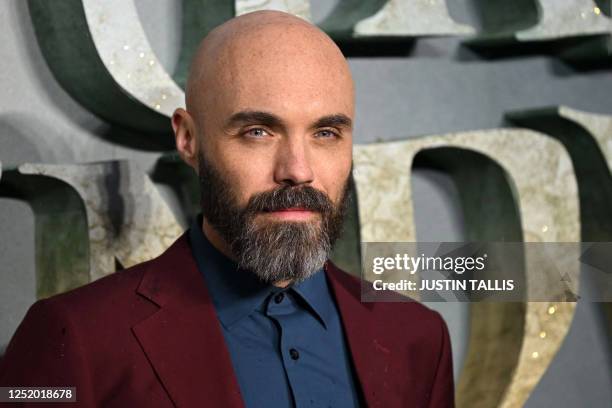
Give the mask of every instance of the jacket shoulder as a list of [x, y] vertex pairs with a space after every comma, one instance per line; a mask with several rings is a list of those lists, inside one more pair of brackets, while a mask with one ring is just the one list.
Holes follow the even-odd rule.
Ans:
[[84, 285], [44, 299], [45, 303], [59, 303], [71, 308], [87, 308], [94, 307], [99, 308], [123, 303], [135, 295], [137, 289], [144, 275], [148, 269], [155, 266], [155, 259], [132, 266], [126, 269], [115, 272]]

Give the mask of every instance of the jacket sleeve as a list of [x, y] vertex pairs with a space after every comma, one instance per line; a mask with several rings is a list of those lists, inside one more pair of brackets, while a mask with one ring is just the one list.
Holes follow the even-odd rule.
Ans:
[[[32, 305], [12, 338], [0, 363], [0, 386], [7, 387], [76, 387], [77, 404], [69, 402], [51, 404], [60, 407], [94, 407], [90, 367], [88, 367], [82, 341], [79, 337], [78, 327], [75, 326], [70, 313], [55, 297], [47, 300], [40, 300]], [[48, 403], [32, 403], [20, 404], [25, 407], [48, 406]]]
[[435, 376], [430, 395], [429, 408], [454, 408], [454, 387], [451, 344], [447, 326], [442, 317], [436, 312], [440, 325], [441, 344], [440, 348], [439, 359]]

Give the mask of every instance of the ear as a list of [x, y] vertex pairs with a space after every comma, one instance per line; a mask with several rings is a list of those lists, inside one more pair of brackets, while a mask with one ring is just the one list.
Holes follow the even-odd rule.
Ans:
[[174, 112], [172, 118], [172, 127], [174, 131], [176, 148], [181, 158], [197, 172], [197, 161], [198, 145], [194, 123], [194, 122], [191, 116], [185, 109], [177, 108]]

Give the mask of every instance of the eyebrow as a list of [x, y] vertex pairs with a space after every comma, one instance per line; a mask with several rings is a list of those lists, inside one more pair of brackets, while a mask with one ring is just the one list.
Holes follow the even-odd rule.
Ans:
[[234, 114], [227, 120], [225, 128], [237, 127], [250, 124], [259, 124], [271, 127], [284, 128], [285, 126], [281, 118], [271, 113], [262, 111], [247, 111], [241, 111]]
[[347, 116], [343, 114], [333, 114], [331, 115], [323, 116], [316, 121], [310, 128], [315, 129], [325, 127], [334, 127], [338, 128], [343, 127], [350, 129], [352, 128], [352, 120]]
[[[278, 116], [269, 112], [247, 110], [234, 113], [226, 122], [225, 128], [232, 128], [252, 124], [259, 124], [273, 128], [287, 129], [284, 121]], [[352, 127], [352, 121], [346, 114], [334, 114], [324, 116], [316, 120], [309, 128], [314, 129], [325, 127], [345, 127], [351, 129]]]

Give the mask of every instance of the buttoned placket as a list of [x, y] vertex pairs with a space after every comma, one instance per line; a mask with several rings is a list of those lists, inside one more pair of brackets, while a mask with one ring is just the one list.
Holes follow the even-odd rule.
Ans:
[[277, 291], [270, 295], [266, 305], [265, 314], [275, 322], [279, 330], [280, 347], [283, 364], [294, 401], [296, 392], [294, 384], [298, 381], [297, 375], [294, 371], [295, 367], [300, 363], [301, 356], [299, 339], [295, 337], [292, 332], [286, 329], [292, 319], [300, 319], [300, 309], [292, 289], [287, 290]]

